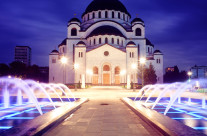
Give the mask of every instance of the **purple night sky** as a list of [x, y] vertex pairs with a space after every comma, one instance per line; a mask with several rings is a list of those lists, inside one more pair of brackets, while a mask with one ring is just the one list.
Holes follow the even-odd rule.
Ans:
[[[160, 49], [164, 54], [164, 67], [177, 65], [182, 70], [188, 70], [191, 66], [198, 65], [207, 65], [207, 7], [206, 9], [207, 1], [205, 0], [190, 0], [186, 1], [180, 0], [119, 0], [125, 5], [132, 17], [132, 19], [136, 17], [136, 13], [145, 22], [146, 28], [146, 37], [155, 45], [155, 49]], [[67, 23], [74, 15], [76, 13], [79, 19], [86, 8], [92, 0], [77, 0], [73, 1], [69, 0], [1, 0], [0, 5], [0, 63], [11, 63], [14, 59], [14, 48], [16, 45], [29, 46], [32, 48], [32, 64], [36, 64], [42, 66], [48, 66], [49, 53], [58, 46], [67, 35]]]

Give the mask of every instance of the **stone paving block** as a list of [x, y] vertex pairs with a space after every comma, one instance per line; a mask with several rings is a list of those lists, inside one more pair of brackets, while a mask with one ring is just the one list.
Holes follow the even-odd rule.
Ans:
[[116, 131], [102, 131], [101, 134], [101, 136], [115, 136], [120, 132]]
[[[153, 136], [157, 136], [161, 134], [158, 131], [147, 124], [141, 119], [124, 104], [120, 101], [118, 96], [119, 90], [115, 90], [113, 94], [110, 91], [106, 93], [100, 89], [97, 91], [102, 91], [102, 96], [97, 96], [101, 94], [96, 92], [86, 94], [88, 98], [89, 96], [90, 101], [82, 105], [80, 109], [79, 109], [73, 114], [72, 118], [69, 118], [58, 125], [51, 128], [48, 132], [43, 135], [46, 136], [53, 136], [51, 135], [60, 136], [69, 136], [67, 135], [76, 136], [136, 136], [146, 136], [150, 135]], [[81, 92], [81, 93], [77, 91], [82, 97], [85, 92]], [[100, 105], [102, 104], [110, 104], [108, 105]], [[91, 97], [93, 95], [96, 97]]]

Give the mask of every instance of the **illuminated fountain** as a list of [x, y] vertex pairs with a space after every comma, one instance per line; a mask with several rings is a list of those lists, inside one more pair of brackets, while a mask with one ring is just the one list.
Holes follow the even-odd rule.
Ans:
[[[179, 82], [170, 84], [163, 84], [147, 85], [142, 88], [137, 94], [135, 98], [132, 98], [137, 105], [141, 104], [142, 105], [148, 109], [152, 109], [174, 119], [184, 123], [184, 124], [193, 128], [197, 130], [202, 130], [206, 135], [207, 133], [207, 126], [204, 124], [207, 124], [207, 119], [206, 98], [206, 94], [204, 93], [200, 93], [197, 91], [201, 90], [205, 90], [202, 92], [205, 92], [207, 87], [207, 80], [205, 79], [196, 79], [198, 80], [193, 80], [182, 83]], [[188, 121], [189, 119], [193, 121]], [[194, 120], [192, 119], [196, 119], [196, 121]], [[196, 124], [198, 125], [200, 126], [196, 126]], [[203, 127], [202, 125], [198, 124], [203, 124]], [[195, 124], [195, 126], [192, 125]]]
[[11, 99], [10, 101], [11, 96], [14, 97], [16, 97], [16, 105], [20, 106], [21, 105], [23, 104], [23, 95], [27, 95], [25, 96], [28, 97], [30, 103], [33, 103], [38, 110], [41, 115], [43, 114], [41, 108], [41, 103], [39, 102], [35, 92], [36, 90], [45, 95], [46, 97], [55, 109], [56, 107], [51, 97], [48, 92], [49, 89], [49, 91], [53, 91], [53, 93], [57, 95], [61, 102], [63, 102], [62, 98], [60, 96], [57, 91], [57, 89], [59, 90], [65, 95], [69, 102], [71, 102], [71, 99], [70, 101], [69, 97], [65, 91], [67, 91], [72, 97], [74, 101], [75, 99], [70, 90], [68, 87], [62, 84], [48, 84], [38, 83], [32, 80], [22, 80], [17, 78], [13, 78], [3, 77], [4, 78], [0, 78], [0, 86], [2, 94], [4, 108], [10, 108], [11, 106]]
[[[43, 114], [51, 111], [62, 106], [68, 108], [73, 107], [74, 104], [72, 102], [76, 101], [76, 100], [70, 89], [65, 85], [63, 84], [51, 84], [39, 83], [32, 80], [22, 80], [17, 78], [7, 77], [1, 77], [0, 80], [0, 93], [1, 97], [0, 110], [0, 121], [4, 123], [2, 125], [0, 122], [0, 134], [5, 129], [9, 129], [13, 127], [21, 124], [28, 120], [32, 120], [40, 115], [41, 115], [45, 116]], [[60, 114], [59, 112], [57, 115]], [[65, 96], [60, 96], [63, 95]], [[14, 121], [17, 120], [19, 121]]]

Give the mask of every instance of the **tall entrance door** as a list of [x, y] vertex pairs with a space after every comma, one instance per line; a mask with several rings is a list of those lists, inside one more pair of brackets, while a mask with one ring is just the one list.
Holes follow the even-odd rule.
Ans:
[[96, 76], [93, 76], [92, 84], [97, 85], [98, 83], [98, 76], [94, 75]]
[[109, 85], [110, 83], [110, 74], [108, 73], [104, 73], [103, 76], [103, 85]]
[[120, 76], [115, 76], [115, 84], [118, 85], [120, 84]]
[[106, 65], [103, 66], [103, 83], [102, 81], [103, 85], [110, 85], [111, 83], [110, 78], [111, 80], [110, 76], [111, 78], [110, 70], [110, 66], [106, 64]]

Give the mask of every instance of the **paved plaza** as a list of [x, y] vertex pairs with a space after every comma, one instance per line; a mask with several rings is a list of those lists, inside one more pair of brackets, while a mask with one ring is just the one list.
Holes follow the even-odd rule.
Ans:
[[53, 135], [58, 136], [70, 135], [81, 136], [130, 136], [137, 135], [142, 136], [153, 135], [151, 136], [161, 135], [157, 130], [145, 122], [129, 109], [125, 104], [120, 101], [120, 98], [125, 97], [132, 97], [136, 96], [137, 92], [133, 92], [132, 90], [126, 90], [119, 87], [95, 87], [88, 89], [83, 89], [76, 91], [73, 90], [75, 97], [84, 97], [89, 98], [89, 102], [82, 105], [80, 109], [75, 112], [68, 118], [60, 124], [54, 126], [48, 131], [43, 136], [49, 136]]

